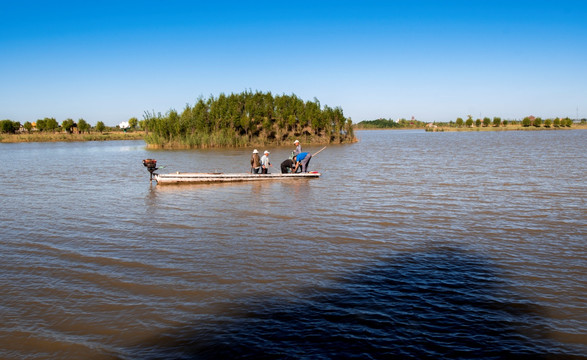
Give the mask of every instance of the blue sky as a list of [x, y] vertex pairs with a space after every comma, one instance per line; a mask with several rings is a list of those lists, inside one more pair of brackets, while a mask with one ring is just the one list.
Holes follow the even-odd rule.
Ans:
[[258, 90], [275, 94], [294, 94], [305, 100], [318, 99], [323, 105], [340, 106], [354, 122], [379, 118], [415, 118], [425, 121], [448, 121], [469, 115], [518, 119], [530, 115], [545, 117], [587, 117], [587, 1], [491, 1], [487, 0], [449, 1], [215, 1], [35, 1], [21, 0], [0, 2], [0, 118], [23, 122], [46, 117], [84, 119], [94, 126], [98, 120], [112, 126], [133, 117], [141, 119], [145, 111], [165, 112], [171, 109], [182, 110], [186, 104], [194, 105], [198, 97]]

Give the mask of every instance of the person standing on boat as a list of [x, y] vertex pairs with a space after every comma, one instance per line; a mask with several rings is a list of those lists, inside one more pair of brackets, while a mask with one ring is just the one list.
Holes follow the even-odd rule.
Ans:
[[268, 167], [271, 166], [272, 166], [270, 162], [269, 157], [270, 152], [266, 150], [265, 150], [263, 155], [260, 160], [261, 160], [262, 174], [268, 174]]
[[257, 149], [254, 149], [251, 158], [251, 169], [253, 173], [258, 174], [261, 168], [261, 162], [258, 151]]
[[313, 156], [309, 153], [307, 152], [303, 152], [295, 156], [294, 161], [295, 159], [295, 167], [292, 172], [295, 173], [297, 170], [300, 165], [301, 167], [302, 172], [306, 173], [308, 169], [309, 163], [312, 157]]
[[300, 143], [299, 140], [296, 139], [294, 142], [294, 144], [296, 147], [294, 151], [294, 154], [297, 155], [301, 153], [302, 153], [302, 148]]

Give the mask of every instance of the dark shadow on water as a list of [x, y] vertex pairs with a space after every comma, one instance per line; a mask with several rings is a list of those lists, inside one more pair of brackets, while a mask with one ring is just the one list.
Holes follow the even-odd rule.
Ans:
[[363, 267], [325, 288], [309, 289], [294, 302], [286, 302], [282, 299], [254, 299], [236, 311], [229, 309], [217, 316], [230, 320], [201, 323], [166, 333], [126, 349], [120, 358], [161, 359], [443, 359], [510, 359], [586, 359], [579, 350], [569, 348], [549, 338], [547, 322], [540, 309], [508, 286], [500, 276], [497, 269], [480, 256], [452, 248], [395, 255]]

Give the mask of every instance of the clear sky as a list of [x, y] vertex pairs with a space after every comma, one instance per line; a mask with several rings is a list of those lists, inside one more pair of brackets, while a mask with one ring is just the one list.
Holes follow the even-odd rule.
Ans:
[[393, 1], [177, 1], [171, 0], [109, 1], [3, 1], [0, 6], [0, 118], [23, 122], [54, 116], [60, 123], [67, 118], [83, 118], [92, 125], [101, 120], [107, 125], [115, 125], [132, 117], [142, 119], [145, 111], [166, 112], [171, 109], [182, 110], [186, 104], [193, 106], [199, 96], [239, 93], [247, 90], [296, 95], [304, 100], [319, 99], [322, 105], [340, 106], [354, 122], [379, 118], [414, 118], [425, 121], [448, 121], [467, 116], [518, 119], [531, 115], [543, 117], [587, 117], [587, 0], [526, 1], [506, 0], [421, 1], [417, 0]]

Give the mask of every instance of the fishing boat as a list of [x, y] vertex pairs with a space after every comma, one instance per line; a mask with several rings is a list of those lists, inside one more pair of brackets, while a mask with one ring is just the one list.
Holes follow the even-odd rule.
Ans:
[[257, 181], [272, 180], [298, 179], [305, 178], [318, 178], [321, 174], [317, 172], [310, 172], [306, 173], [290, 173], [282, 174], [278, 173], [264, 174], [236, 173], [180, 173], [158, 174], [154, 174], [154, 178], [158, 184], [196, 183], [225, 182]]
[[304, 173], [277, 173], [263, 174], [241, 173], [181, 173], [181, 172], [162, 174], [155, 173], [157, 168], [155, 159], [144, 159], [143, 164], [151, 174], [151, 182], [153, 179], [159, 184], [178, 184], [183, 183], [187, 184], [200, 183], [229, 182], [261, 181], [274, 180], [299, 179], [307, 179], [318, 178], [322, 175], [315, 171]]

